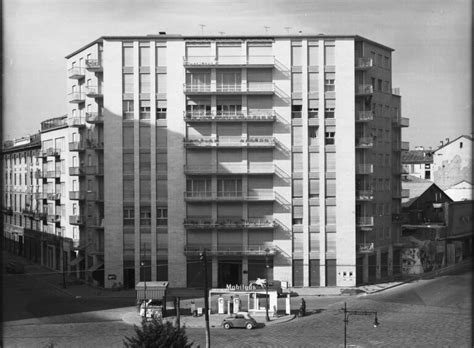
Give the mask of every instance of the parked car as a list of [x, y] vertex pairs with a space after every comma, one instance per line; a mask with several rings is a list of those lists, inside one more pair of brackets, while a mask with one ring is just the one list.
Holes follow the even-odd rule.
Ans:
[[24, 265], [16, 262], [9, 262], [6, 266], [6, 272], [9, 273], [17, 274], [21, 274], [25, 273]]
[[247, 312], [239, 312], [232, 314], [223, 320], [222, 325], [225, 329], [237, 328], [241, 328], [252, 329], [257, 326], [257, 323], [255, 319], [250, 316]]

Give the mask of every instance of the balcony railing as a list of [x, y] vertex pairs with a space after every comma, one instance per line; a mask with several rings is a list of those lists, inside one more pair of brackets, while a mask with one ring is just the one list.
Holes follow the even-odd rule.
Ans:
[[270, 82], [264, 82], [260, 83], [252, 83], [248, 84], [246, 89], [243, 88], [242, 84], [222, 85], [217, 85], [215, 90], [211, 89], [211, 84], [204, 84], [200, 85], [184, 84], [183, 87], [185, 93], [201, 93], [205, 94], [214, 93], [246, 93], [244, 94], [251, 93], [261, 94], [274, 93], [275, 89], [274, 83]]
[[68, 95], [69, 97], [69, 102], [72, 103], [81, 103], [85, 102], [85, 97], [84, 93], [80, 92], [73, 92]]
[[409, 119], [410, 118], [402, 117], [400, 119], [400, 126], [403, 127], [409, 127]]
[[84, 127], [85, 125], [85, 121], [84, 117], [71, 117], [67, 119], [68, 126], [71, 127]]
[[50, 200], [60, 200], [61, 196], [61, 193], [49, 192], [51, 193], [47, 193], [47, 199]]
[[48, 148], [46, 151], [46, 156], [60, 156], [61, 151], [60, 149], [52, 148]]
[[103, 123], [104, 119], [102, 114], [97, 112], [86, 112], [86, 122], [93, 124]]
[[209, 84], [194, 85], [192, 84], [185, 84], [183, 85], [184, 89], [184, 92], [203, 93], [210, 93], [211, 91], [211, 85]]
[[374, 243], [360, 243], [359, 242], [357, 251], [360, 253], [373, 253], [374, 251]]
[[238, 136], [233, 137], [229, 136], [225, 137], [223, 136], [218, 138], [212, 137], [191, 138], [184, 139], [185, 146], [192, 147], [212, 147], [216, 146], [225, 147], [241, 147], [245, 146], [254, 147], [271, 147], [275, 146], [275, 141], [273, 136], [251, 136], [247, 138], [242, 137]]
[[356, 199], [359, 200], [363, 200], [361, 201], [368, 200], [373, 200], [373, 190], [357, 190], [356, 193]]
[[392, 88], [392, 94], [395, 95], [400, 96], [400, 89], [399, 87], [397, 88]]
[[373, 119], [373, 111], [360, 111], [356, 112], [356, 121], [359, 122], [365, 122], [372, 121]]
[[183, 58], [183, 66], [197, 67], [201, 66], [205, 67], [210, 66], [229, 66], [255, 65], [259, 66], [266, 65], [271, 66], [275, 64], [274, 56], [223, 56], [219, 57], [211, 56], [188, 56]]
[[241, 244], [220, 244], [213, 248], [207, 244], [187, 244], [184, 249], [184, 253], [187, 255], [197, 255], [205, 249], [207, 254], [211, 256], [267, 256], [273, 256], [277, 253], [277, 249], [272, 246], [264, 244], [260, 244], [244, 246]]
[[356, 147], [359, 148], [369, 148], [373, 147], [373, 137], [361, 137], [356, 139]]
[[266, 191], [256, 191], [250, 192], [246, 194], [240, 191], [225, 191], [213, 192], [209, 191], [201, 192], [188, 191], [184, 193], [185, 199], [188, 201], [270, 201], [275, 199], [275, 195], [273, 191], [270, 190]]
[[102, 69], [102, 65], [100, 60], [98, 59], [87, 59], [85, 63], [86, 65], [86, 69], [92, 71], [101, 71]]
[[373, 226], [374, 224], [374, 217], [372, 216], [358, 216], [360, 217], [356, 217], [356, 225], [359, 226]]
[[35, 199], [39, 200], [46, 199], [47, 199], [47, 193], [45, 192], [35, 192]]
[[275, 166], [271, 163], [249, 163], [248, 165], [240, 162], [241, 163], [226, 163], [203, 165], [184, 165], [184, 173], [193, 175], [200, 174], [273, 174], [275, 171]]
[[356, 58], [355, 64], [355, 68], [358, 69], [367, 69], [372, 67], [373, 66], [373, 62], [372, 58], [364, 57], [358, 57], [360, 58]]
[[85, 149], [85, 147], [82, 141], [76, 141], [74, 142], [69, 142], [69, 151], [84, 151]]
[[61, 175], [61, 171], [57, 170], [58, 171], [47, 171], [45, 176], [43, 177], [50, 178], [59, 178]]
[[361, 96], [374, 94], [373, 93], [373, 86], [369, 84], [363, 84], [356, 86], [356, 95], [361, 95]]
[[85, 73], [84, 68], [80, 67], [73, 67], [68, 70], [68, 77], [71, 79], [80, 79], [84, 77], [85, 75]]
[[86, 86], [85, 89], [85, 93], [87, 97], [98, 98], [103, 96], [102, 89], [102, 87], [100, 86]]
[[85, 220], [83, 216], [77, 215], [70, 215], [69, 218], [69, 223], [72, 225], [83, 225]]
[[84, 173], [80, 167], [69, 167], [69, 175], [71, 176], [75, 176], [84, 175]]
[[72, 200], [84, 200], [84, 192], [80, 191], [69, 191], [69, 199]]
[[237, 121], [260, 121], [258, 122], [268, 121], [270, 122], [276, 120], [276, 115], [275, 111], [271, 110], [253, 110], [247, 113], [242, 112], [216, 113], [216, 114], [209, 112], [194, 112], [184, 111], [184, 120], [190, 122], [198, 122], [221, 121], [219, 122], [230, 121], [234, 122]]
[[357, 164], [356, 170], [356, 174], [363, 174], [361, 175], [368, 174], [373, 174], [373, 164]]

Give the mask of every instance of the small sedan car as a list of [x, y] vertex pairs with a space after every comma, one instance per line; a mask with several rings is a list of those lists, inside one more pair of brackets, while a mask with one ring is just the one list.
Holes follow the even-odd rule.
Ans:
[[257, 323], [255, 319], [250, 316], [247, 312], [237, 312], [239, 313], [232, 314], [228, 317], [223, 320], [222, 325], [225, 329], [237, 328], [241, 328], [252, 329], [257, 326]]

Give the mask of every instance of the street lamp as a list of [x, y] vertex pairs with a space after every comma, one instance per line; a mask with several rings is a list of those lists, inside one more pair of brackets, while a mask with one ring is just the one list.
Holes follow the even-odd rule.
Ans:
[[143, 275], [144, 285], [144, 301], [145, 305], [144, 306], [144, 311], [145, 321], [147, 318], [147, 299], [146, 297], [147, 293], [147, 289], [145, 271], [145, 261], [141, 261], [140, 266], [141, 264], [141, 271]]
[[367, 311], [347, 310], [346, 302], [345, 304], [344, 302], [344, 308], [342, 308], [342, 309], [344, 313], [344, 348], [348, 345], [346, 344], [347, 330], [347, 326], [349, 322], [349, 317], [351, 314], [354, 315], [374, 315], [374, 321], [373, 325], [375, 329], [379, 324], [376, 311]]
[[268, 278], [268, 271], [269, 267], [268, 262], [268, 255], [271, 249], [267, 248], [265, 250], [265, 260], [266, 278], [265, 286], [266, 294], [266, 307], [265, 305], [266, 313], [266, 322], [268, 322], [270, 321], [269, 314], [269, 309], [268, 290], [269, 281]]

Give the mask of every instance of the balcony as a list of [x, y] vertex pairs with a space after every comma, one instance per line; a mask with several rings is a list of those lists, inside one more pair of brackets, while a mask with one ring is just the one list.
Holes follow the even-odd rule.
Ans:
[[84, 103], [85, 101], [85, 97], [84, 93], [80, 92], [73, 92], [68, 95], [69, 97], [69, 103], [75, 103], [79, 104], [80, 103]]
[[86, 122], [88, 123], [95, 124], [99, 124], [104, 122], [104, 119], [102, 114], [98, 112], [86, 112]]
[[69, 69], [68, 70], [68, 78], [71, 79], [80, 79], [84, 78], [85, 74], [84, 68], [80, 67], [73, 67]]
[[84, 200], [84, 192], [80, 191], [69, 191], [69, 199], [72, 200]]
[[403, 127], [409, 127], [409, 119], [410, 118], [402, 117], [400, 119], [400, 126]]
[[367, 148], [372, 148], [373, 146], [373, 137], [358, 137], [360, 138], [356, 138], [356, 148], [362, 149]]
[[48, 148], [46, 151], [46, 156], [51, 156], [49, 157], [56, 156], [60, 156], [61, 152], [61, 150], [60, 149], [52, 148]]
[[86, 65], [86, 69], [90, 71], [97, 72], [102, 71], [103, 69], [101, 62], [101, 60], [97, 59], [87, 59], [85, 63]]
[[402, 141], [400, 147], [401, 151], [409, 151], [409, 142], [406, 141]]
[[4, 207], [3, 210], [5, 214], [10, 216], [13, 215], [13, 211], [11, 207]]
[[183, 58], [183, 65], [188, 68], [196, 68], [223, 67], [227, 68], [232, 67], [257, 67], [261, 68], [266, 67], [273, 67], [275, 64], [275, 60], [274, 56], [223, 56], [219, 57], [213, 56], [188, 56]]
[[48, 214], [47, 217], [47, 222], [50, 223], [56, 223], [60, 222], [61, 218], [61, 215], [55, 214]]
[[35, 199], [40, 200], [47, 199], [47, 193], [45, 192], [35, 192]]
[[271, 201], [275, 200], [275, 195], [273, 191], [265, 191], [256, 191], [250, 192], [246, 194], [240, 191], [222, 192], [213, 192], [209, 191], [205, 192], [196, 192], [188, 191], [184, 193], [185, 200], [188, 201]]
[[75, 215], [70, 215], [69, 218], [69, 223], [72, 225], [84, 225], [84, 218], [83, 216]]
[[357, 111], [356, 114], [356, 122], [368, 122], [373, 120], [373, 111]]
[[69, 127], [79, 127], [77, 128], [85, 127], [85, 119], [82, 117], [71, 117], [67, 119], [67, 123]]
[[356, 190], [356, 200], [361, 201], [369, 201], [373, 200], [373, 190]]
[[370, 68], [373, 67], [373, 62], [372, 58], [364, 57], [360, 57], [355, 59], [355, 69], [358, 70], [365, 70]]
[[95, 166], [86, 166], [84, 167], [85, 171], [85, 174], [88, 175], [94, 175], [98, 176], [103, 175], [103, 167]]
[[223, 136], [218, 138], [212, 137], [205, 137], [189, 139], [184, 139], [184, 145], [187, 147], [275, 147], [275, 141], [273, 136], [253, 136], [246, 138], [239, 136], [229, 136], [225, 137]]
[[51, 193], [47, 193], [47, 199], [50, 200], [60, 200], [61, 196], [61, 193], [49, 192]]
[[359, 227], [373, 227], [374, 223], [374, 217], [372, 216], [358, 216], [360, 217], [356, 217], [356, 225]]
[[357, 252], [363, 254], [369, 254], [374, 253], [374, 243], [359, 243], [357, 246]]
[[37, 220], [46, 221], [47, 219], [48, 214], [45, 212], [36, 212], [34, 215], [34, 219]]
[[69, 142], [69, 151], [73, 152], [78, 151], [78, 152], [86, 150], [85, 149], [85, 147], [82, 141], [77, 141], [73, 142]]
[[275, 173], [275, 166], [271, 163], [251, 163], [247, 164], [240, 162], [236, 163], [225, 163], [204, 165], [184, 165], [184, 173], [187, 175], [204, 175], [215, 174], [219, 175], [238, 174], [271, 174]]
[[59, 171], [47, 171], [45, 175], [43, 176], [46, 178], [60, 178], [61, 174], [61, 171], [57, 170]]
[[69, 175], [72, 176], [79, 176], [84, 175], [84, 173], [80, 167], [69, 167]]
[[356, 96], [369, 96], [373, 94], [373, 86], [369, 84], [363, 84], [356, 86], [355, 92]]
[[276, 120], [276, 112], [272, 110], [263, 110], [257, 111], [255, 110], [248, 113], [239, 112], [229, 113], [219, 113], [215, 114], [210, 112], [194, 112], [184, 111], [184, 118], [185, 122], [211, 122], [209, 121], [224, 122], [246, 121], [255, 122], [272, 122]]
[[86, 86], [85, 89], [85, 94], [87, 97], [94, 98], [101, 98], [103, 97], [102, 88], [101, 86]]
[[356, 174], [366, 175], [371, 174], [373, 174], [374, 170], [373, 168], [373, 164], [357, 164], [356, 169]]
[[183, 89], [184, 93], [188, 95], [211, 94], [224, 94], [222, 95], [231, 94], [272, 94], [275, 92], [275, 88], [274, 83], [269, 82], [267, 83], [252, 83], [248, 85], [246, 89], [241, 84], [225, 85], [216, 85], [215, 90], [211, 88], [211, 84], [196, 85], [188, 84], [184, 84]]
[[402, 95], [400, 93], [400, 88], [392, 88], [392, 94], [398, 96]]
[[277, 253], [277, 249], [271, 246], [263, 244], [243, 246], [242, 244], [220, 244], [215, 248], [211, 248], [211, 246], [207, 244], [187, 244], [184, 249], [185, 255], [199, 255], [206, 248], [206, 253], [210, 256], [273, 256]]

